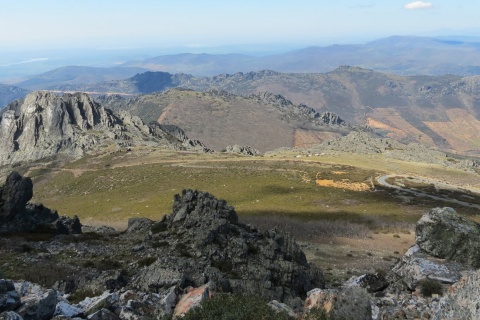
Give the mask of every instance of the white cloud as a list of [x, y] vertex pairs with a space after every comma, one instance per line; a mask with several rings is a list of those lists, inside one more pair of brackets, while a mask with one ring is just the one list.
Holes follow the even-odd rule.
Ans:
[[404, 5], [404, 8], [408, 10], [409, 10], [428, 9], [433, 7], [433, 4], [428, 2], [420, 1], [413, 1], [415, 2], [411, 2]]

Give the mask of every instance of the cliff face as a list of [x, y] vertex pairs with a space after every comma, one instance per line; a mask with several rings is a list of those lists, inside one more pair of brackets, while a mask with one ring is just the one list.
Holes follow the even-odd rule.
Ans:
[[15, 102], [9, 105], [0, 116], [0, 165], [9, 164], [22, 161], [31, 161], [55, 155], [60, 153], [76, 157], [80, 156], [87, 150], [105, 143], [115, 143], [121, 146], [129, 146], [141, 143], [159, 145], [165, 145], [176, 148], [183, 145], [183, 141], [174, 141], [164, 138], [167, 134], [163, 132], [152, 137], [152, 130], [137, 117], [123, 111], [119, 116], [95, 102], [89, 95], [81, 93], [69, 94], [58, 96], [53, 93], [39, 91], [27, 95], [23, 102]]
[[10, 105], [3, 114], [0, 121], [0, 164], [12, 163], [17, 161], [34, 160], [53, 155], [57, 153], [63, 153], [75, 156], [81, 155], [85, 149], [98, 143], [103, 138], [93, 135], [93, 130], [102, 131], [107, 137], [114, 138], [114, 131], [122, 131], [122, 122], [109, 111], [103, 108], [93, 101], [88, 95], [78, 94], [59, 96], [46, 92], [35, 92], [28, 95], [22, 104]]

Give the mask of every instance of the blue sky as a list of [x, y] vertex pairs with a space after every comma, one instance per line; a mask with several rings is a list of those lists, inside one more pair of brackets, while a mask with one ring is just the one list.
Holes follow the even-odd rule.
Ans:
[[232, 1], [228, 0], [134, 0], [0, 0], [0, 49], [9, 51], [67, 47], [74, 48], [166, 47], [205, 47], [241, 44], [274, 44], [322, 45], [336, 43], [359, 42], [392, 35], [450, 35], [455, 34], [480, 36], [480, 0], [437, 0], [415, 1], [390, 0], [378, 1], [346, 0], [255, 0]]

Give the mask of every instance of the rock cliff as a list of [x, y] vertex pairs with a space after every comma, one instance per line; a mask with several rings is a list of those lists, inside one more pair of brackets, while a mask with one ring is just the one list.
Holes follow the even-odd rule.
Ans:
[[196, 149], [184, 141], [188, 140], [185, 136], [180, 140], [161, 130], [155, 130], [155, 136], [152, 128], [144, 124], [141, 119], [126, 112], [121, 112], [117, 115], [95, 102], [89, 95], [81, 93], [69, 94], [58, 96], [53, 93], [38, 91], [28, 95], [23, 102], [16, 102], [9, 105], [2, 113], [0, 119], [0, 165], [16, 163], [22, 161], [30, 161], [56, 155], [60, 153], [75, 157], [83, 155], [85, 151], [107, 144], [115, 144], [119, 146], [130, 146], [140, 144], [159, 145], [187, 149]]

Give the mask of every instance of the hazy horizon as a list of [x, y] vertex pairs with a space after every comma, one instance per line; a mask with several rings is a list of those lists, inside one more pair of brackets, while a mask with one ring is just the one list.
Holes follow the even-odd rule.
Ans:
[[299, 46], [363, 42], [392, 35], [415, 35], [422, 36], [455, 35], [480, 36], [480, 23], [476, 13], [480, 11], [480, 3], [470, 0], [452, 2], [447, 0], [415, 1], [396, 0], [388, 1], [341, 0], [337, 1], [301, 0], [294, 2], [284, 0], [244, 1], [213, 0], [207, 1], [179, 0], [139, 0], [134, 2], [123, 0], [81, 1], [37, 0], [0, 0], [4, 14], [0, 20], [0, 29], [9, 31], [0, 33], [0, 48], [2, 52], [15, 52], [69, 48], [74, 49], [155, 48], [206, 48], [242, 45], [262, 45], [275, 44]]
[[3, 12], [0, 22], [0, 29], [8, 32], [0, 32], [0, 81], [7, 80], [13, 82], [23, 77], [44, 72], [61, 66], [76, 65], [103, 67], [115, 66], [128, 61], [180, 53], [205, 53], [216, 54], [239, 53], [253, 55], [267, 55], [285, 52], [310, 46], [326, 46], [336, 44], [359, 44], [395, 35], [404, 36], [470, 36], [480, 42], [480, 22], [476, 17], [480, 4], [472, 0], [454, 2], [445, 0], [417, 1], [400, 0], [384, 1], [341, 0], [337, 1], [301, 0], [294, 2], [284, 0], [244, 1], [213, 0], [207, 1], [179, 0], [138, 0], [134, 2], [123, 0], [81, 1], [37, 0], [0, 0]]

